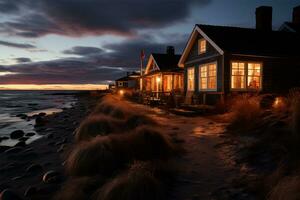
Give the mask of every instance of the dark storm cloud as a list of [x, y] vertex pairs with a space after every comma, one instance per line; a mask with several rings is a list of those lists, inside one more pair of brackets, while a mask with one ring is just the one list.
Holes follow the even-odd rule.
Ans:
[[[101, 51], [90, 53], [84, 52], [85, 54], [78, 58], [71, 58], [40, 62], [35, 62], [20, 64], [9, 66], [0, 66], [0, 71], [8, 72], [12, 72], [16, 73], [5, 76], [2, 76], [0, 80], [0, 84], [18, 84], [22, 83], [33, 84], [73, 84], [78, 83], [82, 84], [89, 83], [107, 83], [106, 81], [112, 81], [120, 77], [125, 75], [127, 71], [139, 70], [140, 64], [139, 54], [141, 49], [145, 49], [147, 57], [151, 52], [164, 53], [167, 45], [174, 45], [178, 53], [181, 53], [183, 47], [187, 39], [187, 35], [179, 35], [175, 34], [167, 43], [161, 43], [156, 41], [149, 35], [142, 35], [138, 38], [127, 40], [118, 44], [114, 44], [106, 45], [105, 48], [111, 51]], [[95, 48], [93, 47], [84, 47], [87, 48]], [[73, 50], [78, 48], [74, 47]]]
[[[1, 0], [5, 3], [0, 4], [0, 10], [9, 6], [16, 7], [10, 11], [15, 13], [17, 9], [22, 15], [22, 17], [18, 17], [13, 21], [8, 21], [1, 24], [1, 32], [18, 35], [26, 37], [37, 37], [52, 33], [57, 34], [75, 36], [87, 34], [104, 34], [108, 33], [124, 35], [131, 35], [137, 32], [136, 30], [148, 28], [157, 28], [166, 26], [185, 19], [189, 16], [191, 6], [205, 5], [212, 0], [153, 0], [149, 1], [133, 0], [79, 0], [58, 0], [60, 1], [48, 0], [7, 1]], [[25, 12], [29, 9], [32, 12]]]
[[17, 48], [28, 49], [32, 49], [37, 48], [33, 45], [24, 43], [17, 43], [11, 42], [0, 40], [0, 45], [4, 46]]
[[71, 49], [63, 51], [62, 53], [66, 54], [70, 54], [83, 56], [87, 55], [100, 54], [104, 52], [102, 49], [95, 47], [88, 47], [80, 46], [76, 46]]
[[26, 63], [31, 62], [31, 59], [29, 58], [22, 57], [18, 58], [13, 59], [18, 63]]

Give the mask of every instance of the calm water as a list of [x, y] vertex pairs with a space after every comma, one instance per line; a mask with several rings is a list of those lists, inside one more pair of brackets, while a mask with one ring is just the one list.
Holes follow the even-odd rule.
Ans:
[[[76, 103], [76, 98], [72, 95], [67, 95], [75, 92], [67, 91], [62, 92], [48, 91], [0, 91], [0, 137], [9, 136], [12, 131], [20, 129], [26, 133], [30, 132], [34, 132], [34, 120], [26, 120], [16, 116], [19, 114], [25, 114], [31, 116], [44, 112], [48, 115], [62, 111], [62, 109], [72, 107], [72, 105]], [[7, 145], [11, 146], [17, 143], [18, 141], [8, 139], [10, 140], [3, 140], [0, 145]], [[41, 137], [42, 136], [36, 135], [27, 140], [26, 143], [29, 143]], [[53, 95], [56, 93], [60, 93], [62, 95]]]

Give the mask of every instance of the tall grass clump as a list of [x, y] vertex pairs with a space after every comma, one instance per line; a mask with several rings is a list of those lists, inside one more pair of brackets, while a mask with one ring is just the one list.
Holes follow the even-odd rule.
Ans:
[[153, 170], [149, 165], [139, 162], [135, 162], [129, 169], [128, 171], [118, 176], [117, 176], [102, 187], [95, 193], [94, 198], [96, 200], [163, 200], [167, 198], [164, 192], [163, 185], [154, 175]]
[[75, 137], [76, 141], [90, 140], [90, 139], [99, 135], [106, 135], [117, 131], [118, 130], [122, 129], [123, 126], [124, 128], [124, 122], [120, 120], [107, 116], [103, 115], [91, 115], [85, 119], [80, 125], [76, 132]]
[[230, 118], [231, 123], [230, 127], [238, 129], [247, 130], [253, 128], [257, 123], [262, 112], [262, 110], [260, 107], [260, 97], [258, 96], [242, 95], [237, 97], [236, 97], [232, 100], [231, 105], [230, 112], [231, 110], [231, 120]]
[[129, 115], [134, 114], [134, 112], [126, 101], [122, 100], [122, 102], [119, 98], [119, 97], [111, 95], [106, 95], [108, 96], [103, 97], [101, 101], [96, 107], [93, 112], [93, 114], [98, 114], [100, 113], [111, 116], [111, 117], [119, 119], [124, 119]]
[[300, 185], [300, 177], [298, 176], [289, 176], [291, 177], [286, 177], [281, 180], [271, 191], [268, 198], [270, 200], [299, 200], [300, 198], [300, 191], [299, 193]]
[[166, 159], [174, 155], [176, 149], [170, 139], [158, 130], [143, 126], [127, 134], [116, 134], [105, 136], [99, 136], [90, 141], [79, 143], [70, 154], [67, 160], [66, 165], [67, 171], [72, 175], [80, 176], [98, 174], [110, 174], [114, 171], [121, 168], [126, 164], [134, 160], [143, 160]]

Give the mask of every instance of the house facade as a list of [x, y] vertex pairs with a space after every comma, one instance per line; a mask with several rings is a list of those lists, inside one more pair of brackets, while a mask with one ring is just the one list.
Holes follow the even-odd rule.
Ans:
[[207, 104], [214, 104], [230, 95], [238, 93], [275, 93], [286, 92], [290, 88], [300, 86], [300, 51], [296, 51], [300, 44], [299, 34], [290, 32], [272, 31], [272, 7], [259, 7], [256, 11], [256, 29], [252, 29], [233, 27], [202, 25], [196, 25], [192, 33], [181, 57], [178, 65], [184, 69], [184, 89], [186, 96], [186, 103]]
[[166, 53], [164, 54], [152, 53], [149, 58], [146, 68], [145, 72], [141, 78], [141, 92], [145, 94], [151, 95], [158, 98], [163, 95], [168, 95], [173, 92], [178, 92], [183, 91], [183, 69], [178, 67], [178, 62], [181, 56], [182, 55], [176, 55], [173, 47], [169, 46]]
[[118, 92], [122, 91], [122, 93], [131, 93], [139, 89], [139, 73], [135, 72], [127, 72], [127, 75], [116, 80], [115, 82], [115, 86], [116, 92]]

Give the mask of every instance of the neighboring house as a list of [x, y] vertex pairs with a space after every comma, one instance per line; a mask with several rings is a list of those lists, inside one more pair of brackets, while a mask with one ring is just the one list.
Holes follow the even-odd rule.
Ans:
[[273, 93], [284, 92], [293, 87], [300, 86], [300, 41], [299, 34], [288, 32], [272, 31], [272, 8], [263, 6], [256, 9], [256, 29], [219, 26], [201, 25], [196, 25], [191, 35], [182, 55], [179, 62], [179, 66], [185, 69], [185, 81], [186, 103], [204, 103], [213, 104], [227, 96], [234, 93], [249, 92], [256, 92]]
[[130, 73], [128, 72], [127, 71], [127, 75], [123, 77], [116, 80], [116, 90], [117, 92], [121, 90], [124, 92], [128, 91], [132, 92], [136, 90], [138, 90], [139, 86], [139, 73], [135, 72]]
[[283, 23], [283, 24], [280, 28], [279, 30], [281, 31], [294, 32], [300, 33], [300, 6], [298, 6], [294, 8], [293, 11], [292, 21], [291, 22], [287, 22]]
[[174, 47], [168, 46], [166, 54], [153, 53], [150, 55], [145, 72], [142, 77], [142, 89], [141, 87], [142, 92], [155, 94], [157, 97], [161, 95], [167, 95], [174, 91], [183, 91], [183, 69], [178, 67], [178, 62], [181, 56], [182, 55], [176, 55]]

